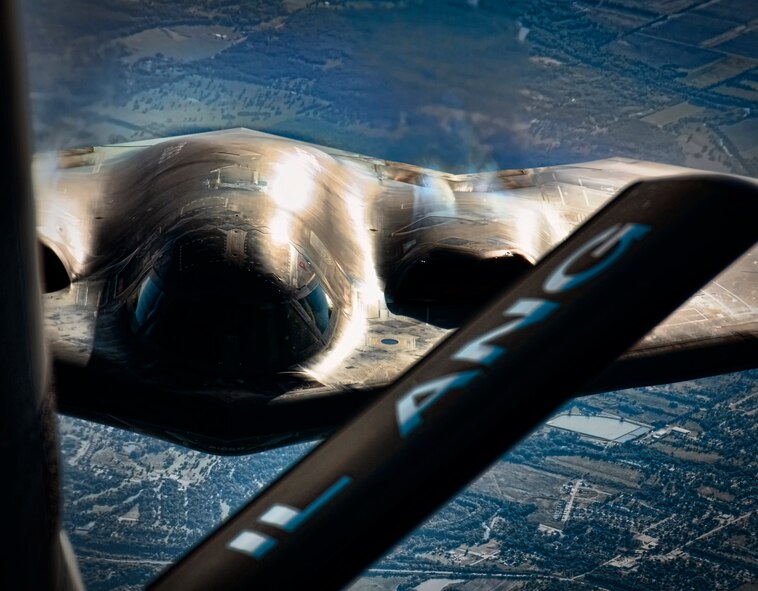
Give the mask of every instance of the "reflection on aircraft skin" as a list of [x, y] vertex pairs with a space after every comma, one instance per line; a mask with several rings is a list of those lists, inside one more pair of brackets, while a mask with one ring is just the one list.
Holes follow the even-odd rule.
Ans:
[[[539, 235], [548, 226], [528, 200], [509, 209], [489, 253], [462, 244], [478, 245], [469, 238], [494, 224], [466, 219], [464, 201], [461, 215], [456, 215], [454, 193], [442, 178], [420, 178], [421, 186], [384, 180], [381, 184], [360, 168], [344, 166], [320, 150], [270, 138], [242, 140], [191, 138], [160, 143], [106, 165], [98, 163], [96, 177], [102, 192], [90, 196], [96, 219], [87, 230], [85, 244], [67, 239], [75, 232], [62, 232], [52, 247], [65, 251], [69, 242], [79, 245], [65, 259], [73, 275], [85, 278], [91, 288], [86, 298], [97, 302], [98, 319], [92, 355], [116, 362], [130, 346], [141, 359], [137, 367], [187, 364], [181, 371], [216, 377], [246, 378], [295, 368], [328, 381], [330, 373], [366, 334], [367, 303], [377, 307], [382, 295], [381, 284], [411, 275], [404, 267], [426, 265], [432, 249], [467, 262], [507, 257], [532, 262], [562, 236], [558, 233]], [[57, 192], [62, 202], [80, 198], [80, 171], [68, 178], [58, 178]], [[382, 264], [376, 265], [377, 234], [368, 231], [369, 215], [382, 226], [400, 226], [378, 251]], [[508, 235], [528, 230], [527, 253], [514, 257], [517, 245], [508, 243]], [[435, 244], [449, 235], [448, 225], [457, 224], [460, 243]], [[472, 305], [483, 296], [469, 297], [479, 287], [473, 283], [458, 299]], [[93, 216], [89, 214], [57, 227], [66, 230]], [[49, 217], [69, 209], [62, 203]]]
[[[65, 412], [145, 431], [182, 443], [223, 452], [250, 451], [325, 432], [341, 415], [341, 391], [387, 384], [439, 341], [445, 334], [522, 273], [623, 185], [637, 177], [676, 173], [682, 169], [620, 160], [557, 168], [454, 175], [378, 160], [247, 130], [234, 130], [75, 151], [37, 158], [35, 165], [39, 240], [60, 258], [72, 281], [69, 287], [45, 295], [46, 331], [56, 366], [58, 403]], [[246, 416], [254, 412], [260, 424], [252, 426]], [[350, 412], [364, 403], [350, 401]], [[291, 416], [302, 412], [300, 423]]]

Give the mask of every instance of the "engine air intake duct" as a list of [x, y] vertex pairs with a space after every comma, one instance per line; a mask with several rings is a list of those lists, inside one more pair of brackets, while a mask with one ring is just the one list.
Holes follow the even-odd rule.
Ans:
[[527, 257], [515, 250], [502, 250], [485, 254], [469, 250], [435, 246], [427, 249], [416, 249], [402, 260], [388, 278], [385, 293], [388, 308], [394, 313], [413, 317], [426, 322], [445, 327], [458, 326], [483, 305], [520, 277], [533, 266]]

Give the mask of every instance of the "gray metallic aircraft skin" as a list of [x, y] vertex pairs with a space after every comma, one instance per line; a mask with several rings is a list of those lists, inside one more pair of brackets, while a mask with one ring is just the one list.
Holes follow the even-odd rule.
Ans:
[[[37, 156], [35, 167], [39, 240], [58, 254], [72, 281], [70, 287], [44, 295], [45, 332], [57, 364], [193, 397], [280, 407], [372, 388], [391, 382], [439, 341], [468, 313], [529, 267], [625, 185], [639, 178], [691, 174], [689, 169], [619, 158], [574, 165], [456, 175], [380, 160], [242, 129]], [[698, 375], [698, 368], [657, 371], [682, 352], [733, 346], [754, 352], [758, 336], [758, 249], [753, 249], [660, 325], [625, 356], [632, 369], [645, 366], [639, 382]], [[58, 388], [62, 410], [220, 452], [251, 451], [315, 434], [318, 428], [258, 437], [254, 434], [198, 435], [73, 402]], [[755, 363], [750, 354], [734, 366], [725, 361], [717, 369], [736, 369]], [[629, 385], [638, 378], [628, 376], [597, 387]]]

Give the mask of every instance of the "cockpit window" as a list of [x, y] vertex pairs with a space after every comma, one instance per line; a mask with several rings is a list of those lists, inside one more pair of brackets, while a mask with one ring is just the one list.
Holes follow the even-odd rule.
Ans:
[[187, 364], [190, 370], [202, 368], [220, 376], [254, 374], [282, 370], [295, 365], [326, 345], [330, 321], [330, 312], [327, 298], [322, 287], [314, 280], [304, 297], [298, 298], [267, 285], [262, 288], [255, 282], [241, 283], [236, 290], [206, 286], [194, 290], [172, 287], [155, 272], [151, 272], [143, 281], [133, 306], [132, 327], [137, 336], [160, 351], [173, 363]]
[[143, 282], [140, 288], [134, 315], [137, 327], [144, 327], [149, 330], [150, 321], [159, 309], [161, 300], [163, 299], [164, 293], [153, 278], [152, 276], [148, 276]]
[[324, 290], [319, 286], [308, 293], [304, 298], [300, 300], [300, 304], [312, 318], [315, 324], [322, 333], [327, 331], [330, 318], [330, 308]]

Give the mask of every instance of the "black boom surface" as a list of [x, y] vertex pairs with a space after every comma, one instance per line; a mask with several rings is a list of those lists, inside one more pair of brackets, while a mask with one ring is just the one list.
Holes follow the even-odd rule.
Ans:
[[58, 531], [59, 523], [56, 466], [55, 424], [51, 398], [45, 396], [45, 369], [41, 323], [40, 290], [37, 273], [26, 111], [26, 89], [22, 79], [21, 57], [17, 40], [19, 25], [15, 2], [3, 2], [0, 9], [0, 137], [4, 150], [0, 165], [0, 191], [3, 207], [0, 221], [0, 428], [2, 447], [0, 459], [4, 473], [0, 502], [4, 512], [3, 528], [6, 539], [0, 565], [0, 589], [52, 589], [61, 583]]
[[152, 589], [332, 589], [341, 587], [539, 423], [546, 416], [758, 239], [758, 192], [753, 184], [717, 176], [695, 176], [642, 182], [630, 186], [538, 264], [521, 281], [389, 387], [385, 395], [301, 461], [152, 584]]

